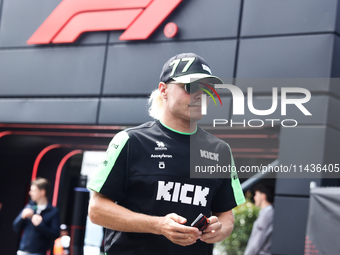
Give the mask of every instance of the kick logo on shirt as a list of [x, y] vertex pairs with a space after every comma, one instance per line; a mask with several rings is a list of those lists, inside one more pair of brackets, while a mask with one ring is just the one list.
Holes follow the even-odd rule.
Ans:
[[[172, 182], [170, 181], [166, 183], [165, 181], [158, 181], [158, 188], [156, 200], [162, 200], [172, 202], [177, 202], [185, 204], [190, 204], [199, 206], [206, 207], [207, 203], [207, 198], [206, 198], [209, 194], [209, 187], [204, 187], [197, 185], [188, 184], [184, 184], [177, 182]], [[188, 195], [192, 193], [194, 195]]]
[[219, 160], [219, 153], [210, 152], [205, 150], [202, 150], [201, 148], [200, 153], [201, 157], [213, 160], [218, 162]]

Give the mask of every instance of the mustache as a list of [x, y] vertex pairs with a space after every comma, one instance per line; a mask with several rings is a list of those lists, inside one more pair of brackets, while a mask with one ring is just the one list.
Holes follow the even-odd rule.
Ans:
[[201, 106], [201, 101], [197, 101], [193, 102], [191, 102], [187, 105], [192, 106]]

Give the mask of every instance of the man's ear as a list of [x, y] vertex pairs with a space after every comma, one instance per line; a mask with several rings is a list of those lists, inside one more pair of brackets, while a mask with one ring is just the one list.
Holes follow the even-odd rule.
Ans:
[[44, 189], [42, 189], [40, 190], [45, 197], [47, 197], [47, 191]]
[[165, 83], [164, 82], [160, 82], [159, 85], [159, 90], [162, 97], [163, 98], [167, 98], [167, 91], [168, 85]]
[[265, 193], [261, 193], [261, 196], [262, 200], [267, 201], [267, 197]]

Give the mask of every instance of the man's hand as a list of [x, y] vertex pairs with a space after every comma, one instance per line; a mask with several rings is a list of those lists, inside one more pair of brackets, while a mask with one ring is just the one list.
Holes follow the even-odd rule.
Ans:
[[40, 225], [43, 219], [41, 215], [35, 214], [34, 216], [33, 214], [32, 221], [31, 219], [33, 225], [36, 226]]
[[21, 216], [22, 220], [23, 219], [31, 218], [33, 216], [34, 212], [31, 208], [25, 208], [22, 213]]
[[186, 246], [194, 244], [202, 236], [202, 232], [198, 228], [186, 226], [184, 225], [188, 220], [174, 213], [169, 214], [165, 216], [152, 216], [134, 212], [117, 204], [105, 196], [97, 192], [93, 192], [91, 198], [89, 206], [89, 212], [90, 220], [94, 223], [117, 231], [137, 233], [148, 233], [165, 236], [169, 240], [174, 243], [182, 246]]
[[233, 229], [234, 225], [234, 217], [231, 209], [229, 211], [218, 213], [212, 213], [215, 215], [209, 218], [210, 222], [210, 223], [207, 228], [203, 232], [203, 234], [200, 240], [207, 243], [213, 243], [220, 242], [227, 238], [231, 233]]
[[203, 231], [203, 235], [201, 236], [200, 240], [207, 243], [214, 243], [219, 242], [219, 241], [222, 237], [222, 224], [216, 216], [213, 216], [209, 218], [210, 222], [207, 228]]
[[192, 245], [193, 244], [201, 237], [202, 233], [196, 228], [186, 226], [182, 224], [185, 224], [187, 220], [184, 218], [174, 213], [171, 213], [162, 218], [164, 219], [163, 220], [160, 225], [160, 230], [162, 235], [163, 235], [172, 242], [179, 245], [184, 246]]

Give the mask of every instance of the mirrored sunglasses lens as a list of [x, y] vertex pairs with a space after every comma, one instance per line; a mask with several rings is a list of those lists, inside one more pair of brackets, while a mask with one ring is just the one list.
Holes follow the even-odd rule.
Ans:
[[[195, 82], [197, 83], [191, 83], [185, 84], [185, 90], [189, 93], [194, 94], [200, 89], [202, 89], [203, 90], [205, 94], [207, 94], [212, 93], [210, 94], [214, 95], [214, 92], [207, 86], [203, 83]], [[212, 85], [208, 85], [211, 86], [212, 88]], [[205, 92], [208, 91], [209, 93]]]
[[191, 83], [187, 83], [189, 84], [185, 84], [185, 90], [189, 93], [193, 94], [197, 92], [199, 90], [200, 86], [199, 84]]

